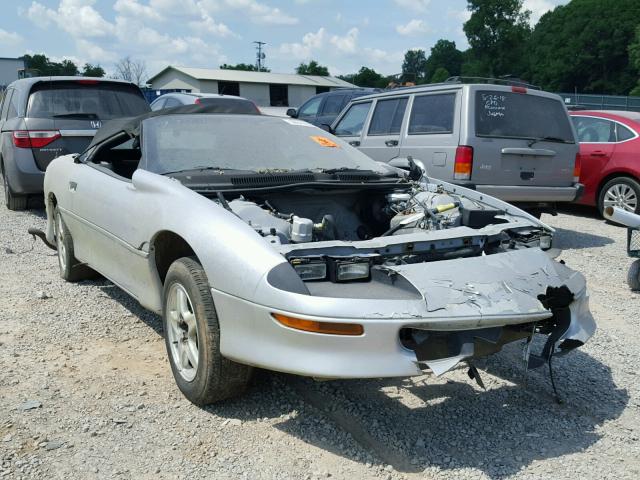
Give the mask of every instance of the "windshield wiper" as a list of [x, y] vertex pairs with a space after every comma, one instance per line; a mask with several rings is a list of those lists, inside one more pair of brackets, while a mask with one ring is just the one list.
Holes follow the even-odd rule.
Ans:
[[99, 116], [95, 113], [73, 112], [69, 113], [52, 115], [53, 118], [71, 118], [82, 119], [99, 120]]
[[535, 144], [539, 142], [544, 141], [559, 143], [573, 143], [563, 138], [562, 138], [551, 136], [543, 136], [545, 137], [540, 137], [529, 139], [528, 147], [530, 148], [531, 147]]
[[167, 175], [179, 173], [194, 172], [211, 171], [215, 171], [221, 174], [231, 171], [238, 172], [242, 172], [255, 173], [255, 172], [230, 168], [221, 167], [213, 166], [195, 166], [197, 167], [192, 167], [173, 171], [163, 172], [162, 175]]

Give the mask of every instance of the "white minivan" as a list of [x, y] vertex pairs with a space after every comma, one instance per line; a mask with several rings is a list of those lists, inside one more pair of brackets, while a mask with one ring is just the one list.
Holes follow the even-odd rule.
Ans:
[[579, 183], [580, 155], [574, 129], [562, 100], [559, 96], [527, 86], [488, 84], [448, 83], [397, 89], [358, 98], [349, 103], [332, 124], [329, 130], [374, 159], [385, 162], [410, 156], [422, 162], [431, 177], [466, 186], [519, 205], [535, 213], [554, 210], [557, 202], [572, 202], [580, 196], [584, 187]]

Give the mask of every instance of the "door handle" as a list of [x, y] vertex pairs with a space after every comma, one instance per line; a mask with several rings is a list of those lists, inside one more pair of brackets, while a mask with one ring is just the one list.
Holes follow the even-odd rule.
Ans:
[[77, 188], [77, 183], [73, 181], [70, 181], [69, 184], [69, 190], [73, 192], [75, 192]]
[[386, 142], [385, 140], [385, 144], [387, 147], [391, 147], [398, 146], [398, 140], [387, 140]]
[[594, 157], [606, 157], [607, 155], [604, 151], [596, 150], [597, 151], [593, 151], [590, 155]]
[[354, 140], [356, 141], [348, 141], [349, 145], [356, 147], [360, 146], [360, 141]]

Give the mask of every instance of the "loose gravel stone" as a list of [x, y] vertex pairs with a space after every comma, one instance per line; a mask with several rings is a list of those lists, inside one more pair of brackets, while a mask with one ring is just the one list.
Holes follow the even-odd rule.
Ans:
[[[39, 242], [28, 252], [32, 242], [26, 228], [45, 226], [44, 211], [10, 212], [0, 205], [0, 288], [0, 440], [0, 468], [0, 478], [149, 478], [204, 478], [270, 480], [325, 478], [346, 479], [541, 479], [640, 479], [640, 321], [640, 294], [631, 293], [624, 282], [631, 260], [626, 257], [626, 230], [604, 222], [588, 209], [573, 208], [555, 217], [545, 215], [542, 219], [557, 229], [554, 245], [564, 249], [560, 258], [587, 277], [598, 332], [583, 348], [554, 362], [554, 374], [564, 405], [555, 404], [546, 368], [529, 372], [525, 383], [521, 363], [521, 344], [515, 344], [477, 364], [487, 389], [482, 391], [461, 367], [439, 378], [430, 374], [408, 379], [376, 379], [322, 382], [259, 370], [245, 397], [200, 409], [184, 399], [176, 387], [166, 357], [160, 319], [104, 278], [72, 284], [60, 280], [56, 255]], [[40, 292], [47, 294], [46, 302], [37, 297]], [[543, 342], [535, 341], [534, 352]]]

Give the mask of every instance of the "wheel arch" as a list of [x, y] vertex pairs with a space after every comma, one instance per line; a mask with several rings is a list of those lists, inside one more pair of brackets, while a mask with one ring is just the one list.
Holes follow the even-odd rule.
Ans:
[[176, 260], [183, 257], [194, 257], [199, 260], [197, 255], [194, 249], [188, 241], [178, 234], [170, 230], [161, 230], [154, 235], [150, 242], [150, 250], [152, 258], [152, 265], [156, 272], [160, 283], [163, 284], [170, 266]]

